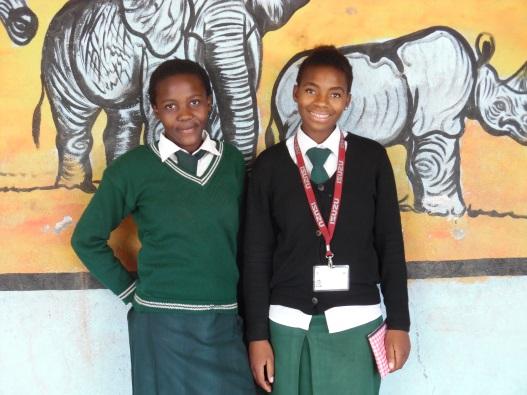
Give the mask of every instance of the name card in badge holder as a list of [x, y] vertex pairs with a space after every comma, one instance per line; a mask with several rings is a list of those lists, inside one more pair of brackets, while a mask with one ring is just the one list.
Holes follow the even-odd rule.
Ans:
[[317, 265], [313, 267], [313, 288], [314, 292], [331, 291], [349, 291], [349, 265]]

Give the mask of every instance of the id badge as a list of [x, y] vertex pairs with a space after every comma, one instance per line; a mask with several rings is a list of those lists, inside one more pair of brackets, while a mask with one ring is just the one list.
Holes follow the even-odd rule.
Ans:
[[313, 289], [315, 292], [326, 291], [345, 291], [349, 290], [349, 265], [335, 265], [331, 268], [327, 265], [318, 265], [313, 267]]

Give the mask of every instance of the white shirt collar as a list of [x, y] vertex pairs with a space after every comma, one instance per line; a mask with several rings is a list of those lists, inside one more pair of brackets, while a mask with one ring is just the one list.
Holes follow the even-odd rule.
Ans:
[[[180, 150], [187, 151], [180, 147], [176, 144], [167, 138], [164, 133], [162, 133], [159, 140], [158, 147], [162, 163], [164, 162], [172, 155], [176, 152]], [[203, 134], [203, 141], [202, 145], [197, 149], [204, 150], [219, 157], [220, 153], [217, 148], [215, 141], [211, 139], [208, 133], [204, 129]]]
[[333, 131], [322, 143], [318, 144], [313, 140], [299, 127], [297, 133], [299, 146], [303, 156], [307, 150], [314, 147], [321, 148], [327, 148], [331, 150], [332, 154], [338, 157], [339, 144], [340, 140], [341, 130], [337, 124]]

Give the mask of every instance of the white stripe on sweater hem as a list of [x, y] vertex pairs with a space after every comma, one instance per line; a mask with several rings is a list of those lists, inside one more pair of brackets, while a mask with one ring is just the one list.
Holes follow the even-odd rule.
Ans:
[[217, 305], [213, 304], [203, 305], [192, 304], [172, 303], [157, 302], [147, 301], [141, 298], [135, 293], [134, 300], [140, 305], [152, 308], [158, 308], [178, 310], [197, 311], [222, 310], [232, 310], [237, 308], [237, 303], [229, 304], [223, 304]]
[[136, 288], [136, 286], [137, 280], [136, 280], [126, 289], [120, 294], [117, 296], [122, 300], [123, 300], [127, 298]]

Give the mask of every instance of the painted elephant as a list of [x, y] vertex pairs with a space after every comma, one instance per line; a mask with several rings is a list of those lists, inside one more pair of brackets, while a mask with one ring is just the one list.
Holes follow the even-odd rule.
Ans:
[[[87, 192], [95, 190], [89, 156], [93, 143], [91, 128], [102, 109], [106, 113], [107, 123], [103, 136], [107, 163], [139, 144], [142, 127], [147, 142], [155, 140], [163, 128], [154, 116], [148, 100], [146, 87], [151, 73], [162, 62], [169, 58], [187, 58], [199, 63], [208, 71], [213, 87], [213, 107], [208, 130], [214, 138], [225, 138], [235, 144], [249, 161], [253, 157], [259, 128], [256, 92], [260, 79], [262, 34], [285, 24], [296, 10], [306, 4], [308, 0], [167, 0], [163, 1], [145, 0], [75, 0], [67, 3], [55, 16], [49, 26], [44, 43], [42, 61], [42, 79], [57, 130], [57, 145], [59, 160], [56, 186], [78, 187]], [[44, 95], [44, 91], [34, 113], [33, 138], [38, 147], [40, 109]]]
[[0, 21], [4, 26], [11, 40], [17, 45], [23, 46], [29, 43], [35, 35], [38, 28], [38, 18], [34, 13], [27, 5], [25, 1], [21, 0], [0, 0]]
[[[407, 148], [406, 171], [412, 185], [415, 198], [414, 206], [416, 210], [436, 215], [462, 215], [466, 209], [460, 182], [459, 140], [464, 131], [466, 118], [477, 119], [487, 132], [497, 135], [508, 135], [522, 145], [527, 145], [527, 63], [507, 81], [500, 80], [494, 68], [488, 63], [495, 49], [494, 40], [488, 33], [480, 35], [476, 43], [476, 53], [458, 32], [446, 27], [432, 27], [406, 36], [380, 43], [349, 46], [342, 49], [353, 68], [352, 103], [339, 120], [343, 129], [378, 141], [386, 146], [401, 144]], [[272, 99], [272, 118], [266, 133], [266, 145], [274, 144], [273, 124], [277, 127], [279, 139], [284, 139], [291, 135], [300, 124], [300, 117], [291, 97], [298, 67], [308, 52], [302, 52], [293, 57], [282, 70], [275, 84]]]

